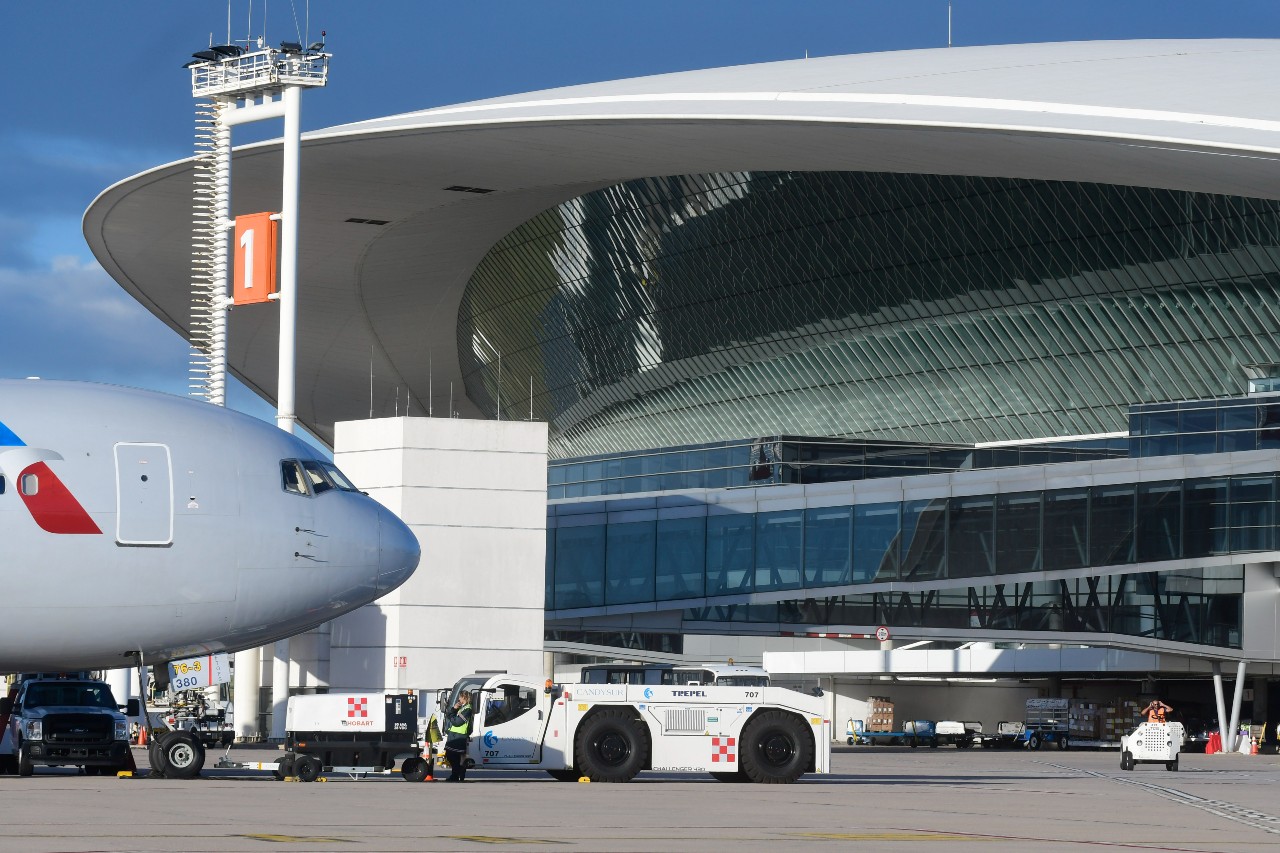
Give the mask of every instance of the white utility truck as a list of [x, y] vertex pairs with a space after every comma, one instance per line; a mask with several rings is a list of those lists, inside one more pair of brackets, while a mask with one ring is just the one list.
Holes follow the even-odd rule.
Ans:
[[1177, 722], [1143, 722], [1132, 733], [1121, 737], [1121, 770], [1133, 771], [1138, 763], [1150, 763], [1163, 764], [1168, 771], [1177, 771], [1179, 767], [1179, 753], [1185, 736], [1183, 725]]
[[481, 768], [544, 770], [560, 781], [627, 782], [643, 771], [709, 773], [719, 780], [790, 784], [806, 772], [829, 773], [831, 733], [823, 699], [784, 688], [661, 684], [553, 683], [532, 677], [495, 673], [479, 673], [461, 678], [451, 689], [440, 691], [434, 731], [446, 731], [442, 718], [464, 688], [472, 692], [474, 716], [467, 753], [469, 764]]

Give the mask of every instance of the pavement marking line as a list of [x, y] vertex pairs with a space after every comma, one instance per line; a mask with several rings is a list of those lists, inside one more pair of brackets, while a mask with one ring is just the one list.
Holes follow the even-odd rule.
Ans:
[[563, 844], [568, 842], [557, 840], [516, 837], [506, 837], [471, 835], [452, 835], [439, 837], [455, 840], [460, 840], [488, 844]]
[[1201, 810], [1219, 817], [1276, 835], [1280, 835], [1280, 817], [1245, 808], [1229, 802], [1205, 798], [1170, 787], [1123, 776], [1118, 776], [1047, 762], [1036, 762], [1053, 768], [1075, 772], [1145, 789], [1156, 796]]
[[1117, 842], [1088, 839], [1070, 839], [976, 833], [948, 833], [925, 830], [899, 830], [895, 832], [867, 833], [800, 833], [799, 837], [838, 840], [870, 840], [903, 841], [931, 840], [1036, 843], [1051, 842], [1061, 844], [1108, 847], [1165, 853], [1206, 853], [1203, 847], [1168, 846], [1162, 842]]
[[860, 841], [972, 841], [978, 838], [986, 841], [989, 836], [980, 836], [957, 834], [933, 833], [927, 831], [909, 832], [896, 832], [836, 833], [805, 832], [796, 834], [798, 837], [831, 840]]
[[275, 843], [355, 843], [350, 839], [323, 837], [291, 836], [279, 834], [254, 833], [250, 834], [242, 834], [235, 836]]

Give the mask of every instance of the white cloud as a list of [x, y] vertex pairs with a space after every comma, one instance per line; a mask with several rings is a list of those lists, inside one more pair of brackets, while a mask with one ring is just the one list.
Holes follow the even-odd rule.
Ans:
[[185, 392], [188, 348], [185, 342], [119, 288], [96, 262], [84, 262], [72, 256], [57, 256], [40, 269], [0, 268], [0, 375], [40, 375], [49, 378], [82, 378]]

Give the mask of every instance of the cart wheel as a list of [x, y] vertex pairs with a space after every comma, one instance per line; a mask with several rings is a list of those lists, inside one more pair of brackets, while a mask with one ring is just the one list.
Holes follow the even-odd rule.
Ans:
[[1176, 772], [1179, 770], [1179, 766], [1178, 757], [1175, 756], [1174, 760], [1167, 762], [1165, 766], [1167, 771]]
[[1121, 769], [1125, 771], [1130, 771], [1134, 770], [1135, 764], [1132, 753], [1127, 750], [1122, 752], [1121, 761]]
[[1058, 748], [1061, 750], [1069, 750], [1069, 736], [1063, 734], [1057, 741]]
[[412, 757], [405, 760], [402, 765], [401, 772], [405, 781], [414, 782], [422, 782], [426, 779], [429, 768], [427, 762], [423, 758], [417, 757]]
[[1041, 737], [1038, 733], [1034, 733], [1027, 739], [1027, 748], [1034, 751], [1039, 750], [1041, 746]]
[[323, 768], [323, 766], [318, 758], [308, 755], [302, 755], [297, 757], [294, 764], [294, 770], [296, 778], [302, 782], [314, 782], [319, 776]]
[[848, 737], [847, 739], [847, 743], [850, 747], [851, 746], [855, 745], [855, 738], [853, 737]]

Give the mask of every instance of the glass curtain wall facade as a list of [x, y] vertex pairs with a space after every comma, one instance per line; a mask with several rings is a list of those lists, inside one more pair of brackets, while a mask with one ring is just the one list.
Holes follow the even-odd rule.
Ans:
[[469, 397], [492, 417], [501, 398], [505, 417], [527, 417], [532, 383], [534, 417], [550, 421], [553, 459], [773, 435], [837, 436], [956, 444], [1123, 431], [1128, 404], [1229, 395], [1243, 389], [1245, 366], [1276, 362], [1280, 333], [1280, 202], [1110, 185], [909, 174], [771, 172], [673, 176], [632, 181], [573, 199], [527, 221], [496, 244], [475, 270], [459, 309], [458, 349]]
[[[738, 511], [679, 494], [550, 504], [548, 523], [546, 609], [554, 611], [795, 591], [796, 600], [777, 604], [709, 608], [685, 613], [693, 621], [745, 621], [915, 625], [925, 627], [980, 627], [955, 623], [955, 601], [1008, 594], [994, 578], [1031, 572], [1101, 569], [1272, 551], [1280, 547], [1280, 475], [1257, 474], [889, 502], [795, 508], [776, 511]], [[1235, 564], [1147, 574], [1120, 573], [1138, 585], [1120, 589], [1128, 595], [1145, 588], [1158, 598], [1170, 591], [1199, 595], [1177, 579], [1191, 576], [1211, 582], [1212, 595], [1231, 599], [1179, 599], [1176, 606], [1216, 616], [1177, 621], [1165, 615], [1155, 636], [1201, 643], [1239, 642], [1240, 589], [1217, 581], [1242, 581], [1242, 570]], [[883, 592], [841, 597], [838, 609], [815, 622], [817, 611], [800, 609], [798, 602], [820, 596], [824, 588], [892, 582], [937, 582], [959, 579], [955, 587], [925, 591], [920, 605], [886, 619]], [[1114, 615], [1122, 610], [1096, 614], [1070, 628], [1026, 627], [1036, 618], [1025, 611], [1008, 623], [1029, 630], [1085, 630], [1129, 633], [1134, 621]], [[1074, 599], [1057, 605], [1074, 613], [1087, 605]], [[1097, 578], [1076, 578], [1072, 583], [1097, 584]], [[1047, 596], [1062, 592], [1051, 584]], [[935, 621], [919, 621], [927, 611]]]

